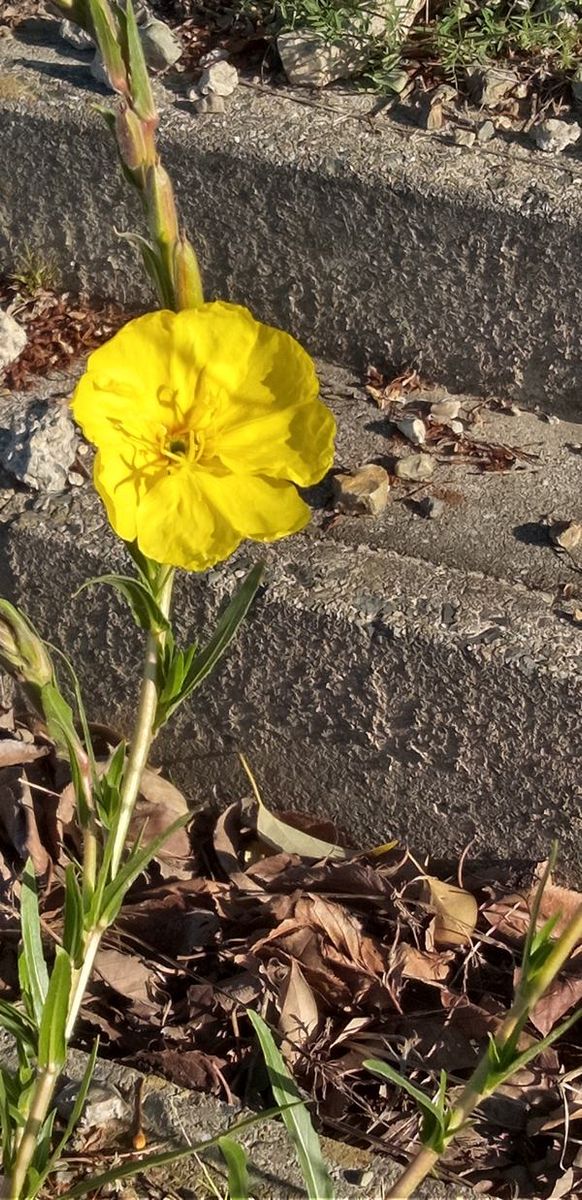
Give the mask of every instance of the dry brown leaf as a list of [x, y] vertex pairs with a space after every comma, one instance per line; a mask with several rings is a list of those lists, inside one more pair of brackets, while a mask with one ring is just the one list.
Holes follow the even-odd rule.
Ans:
[[311, 860], [332, 859], [344, 859], [347, 851], [338, 845], [310, 835], [302, 830], [287, 824], [268, 810], [261, 798], [258, 787], [250, 768], [244, 757], [240, 755], [241, 761], [250, 782], [257, 805], [256, 829], [259, 837], [271, 849], [297, 855]]
[[[179, 817], [188, 813], [189, 809], [185, 797], [174, 785], [164, 778], [155, 770], [147, 767], [143, 773], [140, 785], [140, 793], [137, 801], [129, 831], [129, 839], [135, 839], [141, 833], [144, 841], [148, 841], [160, 835]], [[155, 857], [164, 876], [181, 877], [192, 874], [187, 865], [191, 852], [190, 839], [186, 829], [182, 828], [175, 831], [166, 841]]]
[[289, 1064], [294, 1064], [301, 1056], [300, 1050], [311, 1040], [319, 1026], [319, 1015], [317, 1003], [313, 992], [296, 960], [292, 960], [285, 978], [279, 990], [279, 1029], [283, 1036], [281, 1047], [283, 1053]]
[[0, 768], [30, 763], [48, 754], [49, 746], [39, 746], [32, 743], [27, 743], [19, 739], [6, 739], [0, 739]]
[[[538, 1003], [530, 1014], [530, 1021], [544, 1038], [564, 1016], [582, 1000], [582, 954], [579, 950], [570, 960], [567, 973], [561, 973], [550, 985]], [[579, 974], [575, 973], [577, 966]]]
[[432, 930], [435, 945], [452, 946], [463, 946], [470, 940], [475, 930], [478, 914], [478, 906], [475, 897], [464, 889], [444, 882], [428, 874], [424, 879], [424, 900], [435, 914]]
[[227, 1102], [233, 1103], [233, 1099], [222, 1074], [222, 1068], [226, 1065], [225, 1060], [197, 1049], [180, 1048], [147, 1053], [140, 1055], [140, 1061], [145, 1062], [178, 1086], [198, 1091], [205, 1091], [215, 1095], [225, 1090]]
[[152, 969], [134, 955], [113, 949], [103, 949], [98, 952], [95, 963], [96, 972], [108, 986], [132, 1002], [151, 1006], [152, 1002], [148, 988], [152, 975]]
[[19, 858], [24, 860], [31, 858], [36, 875], [42, 878], [50, 873], [51, 859], [40, 837], [35, 814], [32, 794], [24, 771], [20, 772], [17, 768], [7, 768], [0, 794], [0, 824]]
[[[537, 866], [533, 882], [523, 894], [513, 893], [498, 899], [484, 910], [484, 915], [495, 931], [513, 939], [523, 940], [529, 927], [531, 913], [539, 881], [543, 876], [547, 863], [542, 863]], [[554, 931], [555, 937], [560, 935], [582, 903], [582, 893], [554, 884], [550, 877], [545, 886], [539, 909], [537, 928], [538, 930], [551, 918], [558, 916]]]
[[241, 890], [250, 892], [262, 890], [261, 885], [242, 869], [242, 859], [243, 855], [241, 831], [241, 819], [242, 807], [240, 802], [236, 802], [223, 812], [216, 822], [213, 835], [213, 846], [220, 865], [227, 877]]
[[421, 950], [407, 943], [400, 942], [391, 955], [390, 962], [391, 973], [398, 979], [411, 979], [433, 985], [442, 983], [448, 978], [454, 956], [451, 952], [438, 953]]

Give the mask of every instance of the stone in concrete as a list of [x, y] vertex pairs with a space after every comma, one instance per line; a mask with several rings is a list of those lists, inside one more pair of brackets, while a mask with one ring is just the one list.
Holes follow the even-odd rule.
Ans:
[[0, 309], [0, 373], [20, 356], [27, 343], [27, 335], [25, 330], [11, 315]]

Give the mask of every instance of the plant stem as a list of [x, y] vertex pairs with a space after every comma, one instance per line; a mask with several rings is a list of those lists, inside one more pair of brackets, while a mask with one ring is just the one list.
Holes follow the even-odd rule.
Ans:
[[[145, 664], [136, 720], [122, 789], [119, 816], [115, 827], [111, 865], [111, 878], [115, 876], [119, 868], [142, 776], [153, 739], [153, 729], [158, 697], [158, 668], [159, 656], [165, 642], [165, 631], [159, 631], [149, 635], [146, 649]], [[159, 607], [166, 618], [169, 613], [174, 577], [174, 569], [168, 569], [160, 590]]]
[[[566, 963], [573, 949], [582, 938], [582, 904], [580, 904], [555, 944], [545, 963], [531, 983], [526, 981], [518, 986], [514, 1003], [501, 1025], [495, 1037], [496, 1044], [501, 1049], [523, 1029], [531, 1012], [552, 981]], [[482, 1056], [450, 1114], [447, 1143], [460, 1131], [473, 1111], [484, 1098], [495, 1091], [495, 1087], [488, 1086], [491, 1067], [487, 1052]], [[441, 1154], [427, 1147], [423, 1147], [409, 1164], [394, 1186], [386, 1195], [386, 1200], [407, 1200], [432, 1170], [438, 1161]]]
[[29, 1166], [33, 1156], [39, 1136], [50, 1106], [58, 1074], [54, 1068], [45, 1068], [38, 1074], [27, 1119], [22, 1134], [13, 1171], [10, 1177], [5, 1178], [0, 1194], [1, 1200], [18, 1200], [25, 1184]]
[[[165, 631], [160, 630], [148, 636], [143, 677], [136, 721], [121, 793], [119, 817], [112, 836], [114, 840], [111, 873], [113, 878], [119, 869], [129, 826], [152, 741], [158, 694], [157, 683], [159, 656], [164, 646], [166, 636]], [[0, 1200], [20, 1200], [34, 1154], [39, 1134], [50, 1107], [58, 1074], [53, 1070], [42, 1070], [37, 1073], [28, 1116], [23, 1131], [11, 1177], [5, 1179], [0, 1192]], [[106, 925], [99, 923], [87, 931], [81, 968], [73, 976], [65, 1034], [67, 1044], [71, 1038]], [[164, 617], [169, 615], [174, 577], [174, 569], [161, 567], [158, 603]], [[88, 873], [92, 874], [93, 847], [90, 843]], [[86, 830], [85, 836], [92, 838], [91, 830]], [[85, 854], [84, 867], [88, 864]]]

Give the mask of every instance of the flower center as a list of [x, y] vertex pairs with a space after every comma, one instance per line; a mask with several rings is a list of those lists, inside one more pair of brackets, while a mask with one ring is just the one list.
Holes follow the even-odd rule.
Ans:
[[168, 469], [172, 464], [181, 465], [186, 461], [195, 462], [200, 458], [204, 447], [205, 438], [202, 432], [189, 429], [170, 432], [164, 429], [161, 439], [161, 454], [168, 460]]

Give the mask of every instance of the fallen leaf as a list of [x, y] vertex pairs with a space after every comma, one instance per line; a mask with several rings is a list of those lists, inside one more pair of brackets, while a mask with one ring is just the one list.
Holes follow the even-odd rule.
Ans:
[[[549, 1033], [565, 1014], [582, 1000], [582, 953], [579, 951], [569, 959], [567, 972], [562, 972], [558, 977], [554, 979], [530, 1014], [530, 1021], [544, 1038]], [[574, 973], [577, 964], [579, 974]]]
[[140, 959], [134, 955], [113, 949], [103, 949], [98, 952], [95, 962], [95, 971], [107, 985], [130, 1001], [151, 1006], [152, 1002], [149, 990], [150, 981], [152, 976], [152, 969]]
[[438, 953], [420, 950], [408, 943], [400, 942], [390, 956], [390, 971], [398, 980], [411, 979], [433, 985], [443, 983], [450, 976], [451, 962], [454, 956], [451, 952]]
[[256, 782], [248, 764], [241, 754], [241, 762], [250, 782], [257, 805], [256, 829], [261, 840], [274, 850], [299, 855], [303, 858], [318, 860], [326, 858], [335, 859], [345, 859], [347, 850], [337, 845], [312, 836], [287, 824], [270, 812], [262, 801]]
[[478, 914], [478, 906], [475, 897], [464, 889], [444, 882], [432, 876], [425, 876], [423, 881], [426, 902], [435, 915], [432, 931], [435, 945], [456, 946], [465, 945], [471, 938], [475, 930]]
[[319, 1024], [319, 1015], [317, 1003], [312, 989], [307, 982], [301, 968], [296, 960], [292, 960], [285, 978], [279, 991], [279, 1028], [282, 1035], [281, 1051], [290, 1064], [296, 1063], [301, 1057], [300, 1049], [308, 1043], [317, 1031]]
[[5, 738], [7, 739], [0, 739], [0, 768], [30, 763], [41, 757], [46, 756], [49, 752], [49, 747], [26, 743], [22, 740]]
[[[189, 807], [184, 796], [172, 783], [165, 779], [156, 771], [150, 768], [145, 768], [140, 784], [140, 790], [129, 831], [129, 839], [134, 839], [141, 833], [144, 841], [149, 841], [165, 831], [177, 818], [189, 812]], [[178, 877], [191, 874], [187, 864], [191, 854], [190, 838], [186, 829], [182, 828], [175, 831], [166, 841], [155, 857], [165, 877], [173, 876]]]
[[30, 857], [37, 877], [45, 877], [51, 872], [51, 860], [40, 836], [35, 813], [32, 793], [25, 773], [13, 768], [7, 768], [0, 791], [0, 824], [18, 857], [24, 861]]

